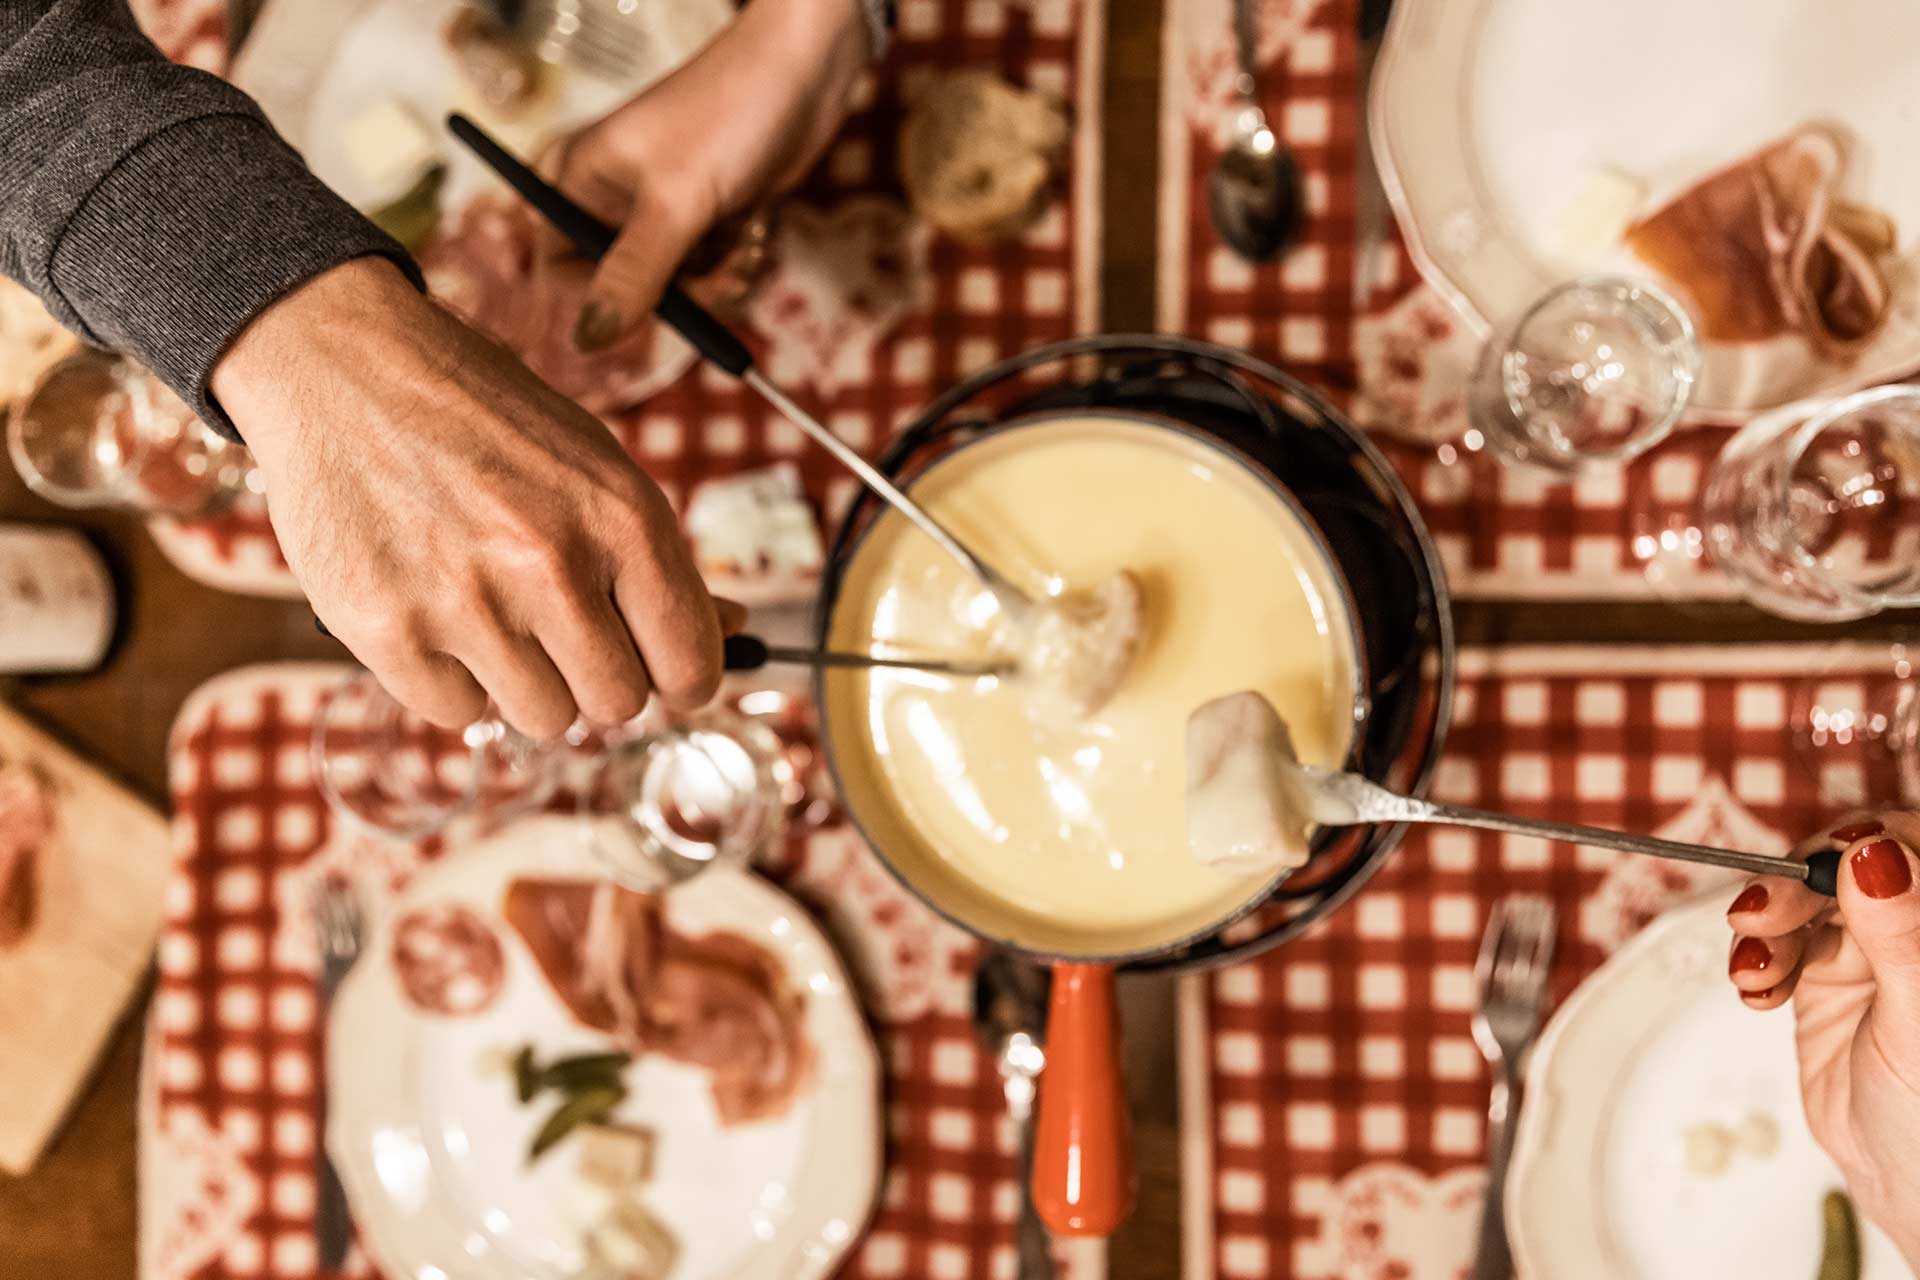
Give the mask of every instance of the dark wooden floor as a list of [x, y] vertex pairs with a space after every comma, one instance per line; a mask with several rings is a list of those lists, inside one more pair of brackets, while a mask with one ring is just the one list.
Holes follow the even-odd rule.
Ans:
[[[338, 656], [340, 650], [313, 632], [304, 608], [220, 594], [183, 577], [161, 556], [135, 521], [109, 515], [81, 519], [116, 551], [121, 578], [132, 584], [130, 635], [106, 670], [85, 678], [20, 682], [6, 696], [156, 803], [165, 800], [164, 743], [173, 715], [190, 690], [219, 672], [251, 662]], [[68, 1127], [31, 1178], [0, 1181], [0, 1280], [130, 1280], [134, 1275], [134, 1105], [143, 999], [129, 1013]], [[1124, 0], [1110, 5], [1105, 177], [1106, 327], [1116, 332], [1153, 329], [1154, 204], [1157, 122], [1160, 0]], [[1170, 982], [1151, 980], [1123, 984], [1141, 1171], [1139, 1211], [1113, 1244], [1113, 1280], [1165, 1280], [1178, 1274], [1178, 1166]], [[1760, 641], [1833, 636], [1833, 631], [1792, 626], [1732, 605], [1678, 610], [1659, 605], [1499, 604], [1460, 605], [1459, 634], [1466, 643]], [[0, 468], [0, 519], [72, 519], [29, 497], [6, 468]], [[1896, 635], [1915, 621], [1885, 618], [1850, 630], [1853, 635]]]

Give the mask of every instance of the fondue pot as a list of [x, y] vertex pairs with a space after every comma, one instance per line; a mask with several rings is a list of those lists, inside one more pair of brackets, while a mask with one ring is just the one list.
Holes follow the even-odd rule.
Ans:
[[[1315, 563], [1303, 565], [1349, 612], [1358, 697], [1345, 767], [1406, 792], [1421, 792], [1435, 763], [1447, 719], [1454, 656], [1445, 588], [1435, 549], [1403, 485], [1372, 444], [1308, 386], [1260, 361], [1210, 344], [1147, 336], [1110, 336], [1055, 343], [982, 371], [934, 402], [877, 461], [904, 486], [961, 450], [1062, 416], [1120, 418], [1178, 433], [1257, 478], [1297, 520]], [[1123, 1220], [1132, 1201], [1128, 1125], [1118, 1058], [1114, 972], [1188, 968], [1244, 960], [1295, 935], [1351, 897], [1397, 842], [1402, 827], [1319, 831], [1308, 866], [1252, 883], [1240, 899], [1201, 919], [1186, 911], [1138, 926], [1094, 932], [999, 908], [908, 830], [873, 770], [867, 718], [836, 707], [829, 672], [814, 675], [822, 743], [851, 818], [902, 885], [948, 919], [986, 941], [1053, 965], [1053, 984], [1031, 1177], [1036, 1208], [1056, 1234], [1105, 1236]], [[829, 550], [815, 622], [816, 641], [827, 646], [850, 564], [883, 511], [868, 493], [854, 501]]]

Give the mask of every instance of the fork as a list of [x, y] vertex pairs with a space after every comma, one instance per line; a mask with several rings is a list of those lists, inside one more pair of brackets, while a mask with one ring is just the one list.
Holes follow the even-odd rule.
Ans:
[[[320, 954], [319, 1006], [321, 1027], [327, 1027], [327, 1015], [337, 990], [359, 956], [365, 936], [365, 916], [358, 897], [349, 884], [330, 877], [315, 895], [312, 907]], [[321, 1272], [328, 1274], [340, 1271], [351, 1247], [353, 1233], [345, 1193], [326, 1148], [323, 1114], [320, 1139], [316, 1144], [315, 1171], [317, 1195], [315, 1225]]]
[[1521, 1098], [1523, 1063], [1539, 1029], [1555, 942], [1556, 916], [1552, 904], [1543, 898], [1512, 896], [1497, 902], [1490, 915], [1476, 964], [1478, 1007], [1473, 1019], [1473, 1034], [1493, 1073], [1488, 1116], [1488, 1177], [1472, 1280], [1508, 1280], [1514, 1272], [1504, 1222], [1504, 1189]]
[[520, 10], [516, 26], [527, 43], [544, 61], [574, 65], [586, 71], [616, 80], [629, 74], [643, 61], [652, 37], [646, 27], [633, 16], [638, 0], [518, 0], [512, 7]]

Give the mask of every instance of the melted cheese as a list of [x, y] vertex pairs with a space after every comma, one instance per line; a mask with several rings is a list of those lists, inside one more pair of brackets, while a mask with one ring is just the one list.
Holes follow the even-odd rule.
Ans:
[[[1195, 864], [1184, 825], [1185, 725], [1195, 706], [1245, 688], [1264, 694], [1292, 726], [1300, 759], [1332, 766], [1344, 759], [1354, 728], [1357, 659], [1345, 597], [1304, 524], [1270, 487], [1230, 456], [1170, 429], [1126, 419], [1069, 418], [1008, 430], [937, 463], [913, 492], [979, 553], [1035, 596], [1088, 589], [1126, 570], [1142, 587], [1144, 632], [1137, 655], [1114, 695], [1085, 720], [1034, 717], [1016, 679], [955, 682], [910, 672], [835, 672], [827, 681], [829, 709], [836, 736], [836, 759], [855, 805], [890, 811], [867, 829], [882, 843], [912, 841], [917, 850], [888, 849], [903, 866], [930, 857], [969, 888], [968, 902], [944, 904], [982, 928], [1046, 945], [1033, 931], [982, 919], [986, 915], [1109, 938], [1185, 920], [1204, 924], [1236, 909], [1268, 876]], [[1001, 626], [993, 598], [923, 535], [889, 512], [857, 550], [830, 628], [834, 648], [991, 658]]]

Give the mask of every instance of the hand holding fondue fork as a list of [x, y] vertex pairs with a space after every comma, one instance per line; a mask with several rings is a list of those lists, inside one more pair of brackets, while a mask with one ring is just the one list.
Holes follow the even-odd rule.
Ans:
[[[679, 287], [669, 284], [654, 311], [709, 361], [741, 381], [967, 569], [985, 587], [1017, 629], [1021, 666], [1035, 678], [1035, 687], [1066, 716], [1084, 717], [1095, 711], [1118, 686], [1137, 647], [1141, 629], [1139, 585], [1124, 571], [1086, 592], [1035, 599], [963, 543], [943, 523], [757, 370], [752, 352], [741, 339]], [[609, 252], [617, 238], [614, 230], [548, 183], [464, 115], [454, 114], [447, 119], [450, 131], [513, 188], [588, 260], [597, 262]]]

